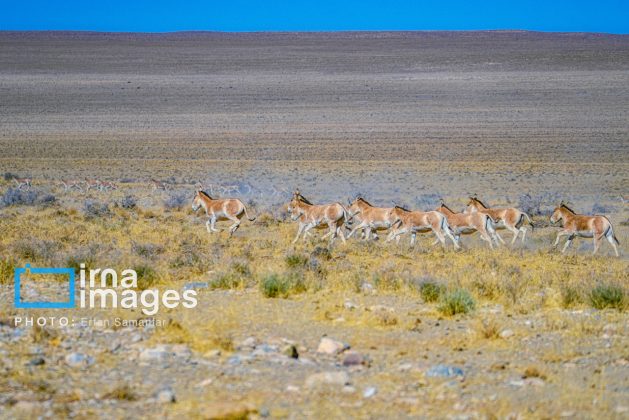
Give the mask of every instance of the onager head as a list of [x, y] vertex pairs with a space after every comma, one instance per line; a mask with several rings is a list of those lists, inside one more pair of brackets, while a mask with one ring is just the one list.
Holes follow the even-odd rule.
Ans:
[[566, 216], [571, 214], [575, 214], [574, 211], [573, 211], [562, 202], [560, 205], [555, 208], [550, 218], [550, 222], [553, 224], [557, 223], [561, 221], [563, 223]]
[[204, 201], [202, 195], [206, 195], [207, 196], [208, 195], [199, 189], [196, 189], [194, 197], [192, 203], [192, 209], [195, 213], [200, 207], [204, 206]]

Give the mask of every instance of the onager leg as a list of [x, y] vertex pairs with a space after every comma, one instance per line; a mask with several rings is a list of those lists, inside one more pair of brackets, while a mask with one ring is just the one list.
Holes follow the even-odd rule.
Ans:
[[526, 228], [522, 226], [519, 230], [522, 232], [522, 236], [521, 240], [523, 244], [525, 242], [525, 238], [527, 233], [527, 228]]
[[238, 228], [241, 222], [241, 221], [238, 217], [232, 216], [228, 216], [228, 219], [234, 221], [234, 225], [233, 223], [229, 228], [230, 236], [233, 235]]
[[605, 234], [597, 236], [596, 235], [595, 233], [593, 236], [593, 245], [594, 247], [592, 255], [596, 255], [597, 252], [600, 246], [601, 241]]
[[569, 236], [568, 239], [565, 244], [562, 250], [562, 254], [566, 252], [566, 251], [569, 247], [570, 246], [572, 241], [575, 237], [575, 235], [573, 234]]
[[609, 243], [610, 243], [614, 250], [616, 257], [620, 257], [619, 252], [616, 245], [613, 233], [609, 232], [608, 232], [606, 236], [607, 239]]
[[513, 245], [516, 241], [520, 231], [518, 229], [514, 227], [510, 227], [505, 225], [506, 228], [514, 234], [510, 244]]
[[216, 215], [212, 215], [209, 221], [210, 225], [208, 229], [209, 229], [210, 232], [220, 232], [220, 230], [216, 229], [215, 225], [216, 221], [217, 220]]
[[[293, 241], [291, 242], [294, 244], [297, 242], [304, 229], [305, 225], [306, 224], [300, 223], [298, 229], [298, 231]], [[304, 233], [304, 237], [306, 236]]]
[[364, 234], [364, 229], [366, 226], [367, 225], [363, 222], [362, 222], [358, 225], [352, 230], [351, 231], [347, 237], [348, 238], [352, 237], [357, 230], [362, 229]]
[[553, 244], [553, 247], [557, 247], [560, 241], [560, 238], [564, 236], [568, 236], [572, 234], [570, 233], [565, 231], [561, 231], [557, 233], [556, 239]]

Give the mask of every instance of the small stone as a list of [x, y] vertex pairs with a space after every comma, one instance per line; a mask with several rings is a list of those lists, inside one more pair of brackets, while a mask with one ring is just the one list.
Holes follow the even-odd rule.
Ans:
[[540, 387], [545, 386], [545, 382], [543, 379], [535, 377], [531, 377], [533, 378], [526, 378], [524, 381], [526, 385]]
[[299, 358], [299, 354], [296, 346], [291, 344], [286, 346], [282, 349], [282, 354], [290, 358], [297, 359]]
[[363, 282], [362, 284], [361, 282], [360, 288], [361, 292], [365, 294], [375, 294], [375, 291], [374, 287], [371, 283], [367, 282]]
[[206, 352], [203, 356], [206, 358], [215, 358], [220, 356], [221, 355], [221, 351], [218, 349], [214, 349]]
[[90, 365], [94, 363], [94, 359], [90, 356], [88, 356], [82, 353], [78, 353], [74, 352], [76, 353], [71, 353], [65, 356], [65, 362], [68, 366], [75, 367], [85, 367]]
[[171, 350], [174, 355], [178, 357], [190, 357], [192, 353], [190, 349], [187, 345], [183, 344], [179, 344], [172, 346]]
[[464, 377], [464, 371], [458, 367], [446, 365], [437, 365], [430, 368], [426, 373], [426, 377], [437, 377], [452, 378], [457, 376]]
[[19, 401], [12, 407], [17, 411], [32, 411], [36, 408], [36, 404], [34, 402], [28, 401]]
[[500, 337], [504, 339], [507, 339], [515, 335], [514, 331], [510, 329], [505, 329], [500, 333]]
[[293, 385], [289, 385], [286, 387], [286, 391], [289, 392], [294, 392], [296, 393], [300, 391], [299, 387]]
[[342, 392], [347, 394], [351, 394], [356, 392], [356, 388], [350, 385], [346, 385], [342, 388]]
[[270, 416], [270, 411], [268, 408], [264, 407], [262, 407], [261, 409], [260, 407], [259, 413], [260, 417], [261, 417], [265, 418]]
[[338, 354], [350, 348], [350, 346], [346, 344], [324, 336], [321, 340], [317, 349], [317, 353], [320, 353], [334, 355]]
[[370, 398], [376, 395], [377, 392], [377, 388], [373, 387], [367, 387], [364, 391], [363, 393], [363, 397], [366, 398]]
[[183, 290], [195, 289], [208, 288], [209, 286], [209, 282], [190, 282], [186, 284], [185, 284], [183, 288]]
[[257, 411], [251, 404], [245, 403], [223, 402], [214, 402], [204, 407], [203, 411], [201, 413], [201, 418], [216, 419], [246, 419], [252, 417], [251, 415], [257, 413]]
[[152, 348], [143, 349], [140, 353], [138, 358], [142, 361], [151, 361], [164, 360], [171, 356], [172, 352], [168, 350], [168, 346], [164, 345], [159, 345]]
[[240, 347], [247, 348], [255, 348], [257, 344], [257, 341], [255, 337], [249, 337], [243, 341], [240, 345]]
[[200, 382], [195, 386], [198, 387], [205, 387], [212, 384], [213, 382], [213, 378], [209, 378]]
[[156, 396], [157, 401], [161, 403], [172, 403], [176, 402], [176, 396], [173, 390], [169, 388], [166, 388], [159, 391]]
[[355, 366], [367, 364], [367, 361], [365, 357], [361, 354], [357, 352], [353, 351], [348, 351], [343, 361], [343, 365], [346, 366]]
[[352, 310], [357, 308], [357, 305], [352, 302], [348, 300], [347, 299], [344, 303], [344, 307], [349, 310]]
[[413, 367], [414, 366], [410, 363], [403, 363], [398, 366], [398, 370], [401, 372], [403, 372], [410, 371]]
[[30, 366], [40, 366], [45, 364], [45, 359], [42, 357], [36, 357], [32, 359], [27, 363]]
[[343, 386], [349, 384], [349, 376], [346, 372], [342, 371], [327, 371], [329, 372], [324, 372], [313, 374], [308, 377], [305, 382], [305, 387], [312, 388], [324, 385]]

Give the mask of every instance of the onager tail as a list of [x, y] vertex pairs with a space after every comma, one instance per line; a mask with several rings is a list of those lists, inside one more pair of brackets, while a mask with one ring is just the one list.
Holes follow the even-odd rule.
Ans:
[[527, 219], [528, 222], [531, 227], [531, 231], [533, 232], [535, 228], [535, 226], [532, 221], [528, 214], [527, 214], [523, 212], [523, 216]]
[[452, 229], [447, 221], [447, 218], [444, 216], [442, 216], [441, 223], [441, 228], [449, 239], [452, 241], [456, 249], [460, 249], [459, 243], [458, 242], [455, 238], [455, 233], [453, 229]]
[[254, 215], [254, 217], [250, 217], [248, 214], [246, 206], [243, 205], [243, 210], [244, 208], [245, 215], [249, 221], [253, 221], [257, 219], [256, 218]]

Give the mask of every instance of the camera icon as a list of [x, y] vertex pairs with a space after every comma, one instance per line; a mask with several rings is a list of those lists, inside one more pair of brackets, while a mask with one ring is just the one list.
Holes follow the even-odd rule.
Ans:
[[[75, 273], [73, 268], [38, 268], [32, 267], [27, 263], [24, 268], [16, 267], [14, 271], [14, 308], [23, 309], [35, 308], [42, 309], [75, 308]], [[25, 302], [21, 300], [20, 292], [21, 288], [21, 276], [28, 273], [34, 275], [68, 275], [69, 301], [54, 302], [38, 301]]]

